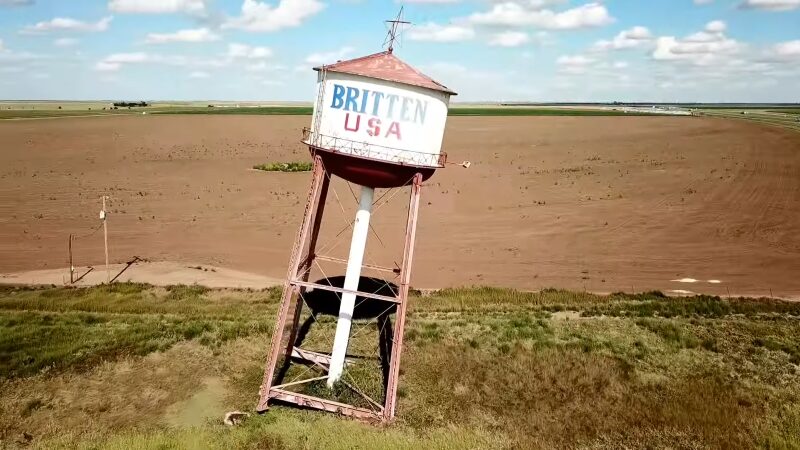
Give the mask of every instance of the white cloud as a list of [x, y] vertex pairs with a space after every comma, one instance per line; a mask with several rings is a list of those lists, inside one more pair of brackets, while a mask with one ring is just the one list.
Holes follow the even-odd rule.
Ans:
[[210, 77], [210, 74], [206, 72], [200, 71], [194, 71], [189, 74], [189, 78], [201, 79]]
[[[800, 63], [800, 40], [794, 40], [792, 41], [782, 42], [773, 45], [764, 51], [761, 57], [759, 58], [758, 63], [770, 66], [774, 63], [782, 64], [791, 63]], [[794, 69], [797, 71], [800, 67], [798, 67]]]
[[163, 33], [149, 33], [144, 41], [149, 44], [157, 44], [177, 42], [191, 42], [195, 43], [202, 42], [209, 42], [219, 40], [220, 36], [207, 28], [200, 28], [196, 29], [186, 29], [171, 33], [161, 34]]
[[129, 53], [118, 53], [109, 55], [101, 61], [95, 64], [95, 70], [102, 71], [117, 71], [125, 64], [137, 64], [151, 61], [155, 58], [148, 54], [143, 52], [133, 52]]
[[63, 18], [59, 17], [46, 21], [39, 22], [34, 25], [24, 27], [21, 32], [27, 34], [34, 34], [55, 31], [95, 32], [107, 31], [113, 16], [108, 16], [94, 23], [81, 21], [70, 18]]
[[636, 26], [628, 30], [625, 30], [621, 32], [611, 40], [603, 40], [597, 41], [591, 49], [599, 51], [628, 49], [640, 47], [647, 44], [651, 41], [653, 36], [647, 28], [640, 26]]
[[104, 60], [111, 63], [139, 63], [148, 61], [150, 57], [147, 53], [141, 52], [133, 52], [131, 53], [122, 53], [112, 54]]
[[413, 28], [408, 33], [408, 39], [416, 41], [445, 42], [457, 42], [472, 39], [475, 35], [473, 28], [457, 25], [441, 25], [430, 22]]
[[119, 70], [121, 68], [121, 64], [117, 63], [112, 63], [104, 61], [100, 61], [95, 64], [94, 69], [98, 71], [106, 72]]
[[489, 45], [505, 47], [517, 47], [527, 43], [531, 40], [526, 32], [508, 31], [495, 34], [489, 41]]
[[724, 21], [715, 20], [710, 22], [706, 25], [705, 30], [710, 33], [722, 33], [727, 30], [727, 26]]
[[745, 0], [740, 4], [740, 8], [745, 9], [757, 9], [771, 11], [787, 11], [800, 8], [800, 0]]
[[179, 13], [186, 13], [190, 14], [201, 15], [206, 12], [206, 0], [110, 0], [108, 7], [112, 12], [121, 13], [154, 14]]
[[785, 42], [775, 45], [775, 53], [780, 56], [785, 56], [796, 57], [800, 56], [800, 40], [795, 40], [791, 41]]
[[569, 56], [571, 55], [563, 55], [558, 58], [556, 62], [559, 67], [559, 72], [564, 74], [577, 75], [586, 73], [589, 66], [595, 62], [595, 60], [581, 55]]
[[70, 38], [58, 38], [53, 41], [53, 44], [58, 47], [68, 47], [76, 45], [79, 41], [78, 39]]
[[440, 81], [457, 92], [462, 101], [478, 101], [485, 100], [502, 101], [512, 99], [529, 99], [540, 94], [540, 89], [535, 83], [531, 83], [529, 74], [516, 71], [512, 68], [500, 68], [496, 70], [488, 69], [479, 63], [473, 66], [467, 66], [457, 63], [441, 61], [419, 67], [422, 72]]
[[723, 21], [712, 21], [707, 24], [704, 30], [680, 39], [671, 36], [659, 37], [656, 42], [656, 47], [652, 54], [653, 59], [664, 61], [684, 61], [700, 65], [708, 65], [728, 59], [732, 55], [743, 49], [743, 45], [735, 40], [727, 37], [724, 32], [727, 28]]
[[95, 64], [94, 69], [100, 71], [116, 71], [126, 65], [137, 64], [155, 64], [171, 66], [192, 68], [198, 71], [204, 71], [210, 68], [216, 68], [229, 67], [233, 65], [256, 65], [261, 61], [271, 57], [273, 53], [270, 48], [261, 46], [251, 46], [243, 44], [233, 43], [228, 46], [227, 52], [223, 54], [209, 57], [195, 57], [178, 54], [171, 55], [154, 53], [136, 52], [111, 54]]
[[[269, 64], [265, 61], [258, 61], [260, 62], [245, 65], [245, 70], [249, 72], [265, 72], [276, 71], [285, 69], [285, 66]], [[307, 67], [304, 67], [304, 71], [308, 69]]]
[[471, 14], [467, 19], [470, 23], [479, 25], [496, 26], [513, 26], [517, 27], [530, 26], [554, 30], [567, 30], [597, 27], [609, 24], [615, 21], [603, 4], [596, 2], [588, 3], [578, 7], [559, 12], [555, 12], [549, 9], [541, 9], [540, 3], [528, 4], [522, 4], [510, 1], [506, 1], [495, 5], [488, 12]]
[[[344, 47], [335, 51], [312, 53], [306, 57], [305, 62], [312, 65], [318, 65], [334, 63], [345, 58], [349, 55], [353, 53], [354, 49], [351, 47]], [[308, 69], [305, 66], [303, 70]]]
[[271, 57], [273, 53], [270, 48], [261, 46], [250, 46], [245, 44], [231, 43], [228, 47], [227, 57], [234, 59], [246, 59], [250, 60], [257, 59], [262, 59]]
[[567, 55], [562, 55], [556, 61], [558, 65], [567, 66], [585, 66], [594, 63], [595, 59], [587, 57], [583, 55], [573, 55], [575, 56]]
[[706, 5], [712, 3], [713, 3], [714, 0], [694, 0], [694, 4], [697, 5]]
[[277, 6], [254, 0], [244, 0], [241, 9], [241, 16], [230, 18], [223, 24], [223, 28], [233, 28], [253, 32], [270, 32], [301, 25], [303, 21], [325, 9], [325, 4], [317, 0], [279, 0]]

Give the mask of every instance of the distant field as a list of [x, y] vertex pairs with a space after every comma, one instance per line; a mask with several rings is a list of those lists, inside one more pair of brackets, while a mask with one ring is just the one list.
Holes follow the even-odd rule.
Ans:
[[[181, 115], [187, 114], [232, 115], [311, 115], [314, 109], [309, 106], [280, 106], [234, 107], [180, 106], [156, 106], [140, 108], [104, 109], [97, 107], [83, 109], [67, 108], [59, 110], [52, 106], [35, 109], [0, 109], [0, 119], [47, 118], [58, 117], [108, 115], [115, 114], [158, 114]], [[452, 106], [449, 111], [449, 116], [635, 116], [652, 115], [646, 112], [627, 112], [608, 109], [551, 108], [495, 107], [466, 107]]]
[[605, 109], [585, 109], [563, 108], [530, 108], [508, 107], [458, 107], [456, 106], [449, 109], [449, 116], [636, 116], [653, 115], [645, 112], [628, 112]]
[[189, 114], [250, 115], [311, 115], [313, 111], [313, 107], [273, 106], [265, 107], [192, 107], [188, 108], [182, 107], [177, 107], [166, 109], [161, 109], [153, 111], [154, 114]]
[[[274, 405], [265, 415], [254, 414], [240, 426], [230, 428], [220, 424], [225, 411], [253, 411], [281, 291], [210, 290], [197, 286], [154, 287], [141, 284], [117, 284], [92, 288], [17, 288], [0, 286], [0, 374], [0, 443], [3, 447], [144, 449], [149, 448], [321, 448], [464, 449], [517, 448], [765, 448], [788, 449], [800, 446], [800, 326], [800, 304], [766, 299], [668, 298], [657, 292], [603, 296], [550, 289], [537, 293], [487, 288], [451, 289], [411, 300], [401, 372], [397, 421], [389, 427], [376, 427], [322, 413]], [[355, 320], [352, 354], [372, 355], [378, 344], [373, 320]], [[305, 348], [322, 351], [336, 321], [322, 316], [303, 342]], [[347, 368], [347, 376], [364, 389], [371, 387], [369, 373], [357, 369], [370, 362], [365, 358]]]
[[11, 110], [5, 109], [0, 111], [0, 120], [15, 119], [26, 119], [47, 118], [70, 117], [107, 115], [134, 114], [140, 112], [131, 110], [104, 110], [100, 109], [84, 110], [75, 110], [39, 109]]
[[730, 108], [728, 109], [716, 108], [699, 110], [698, 114], [734, 119], [747, 120], [769, 125], [800, 131], [800, 121], [797, 120], [800, 113], [800, 108], [757, 109], [755, 108]]

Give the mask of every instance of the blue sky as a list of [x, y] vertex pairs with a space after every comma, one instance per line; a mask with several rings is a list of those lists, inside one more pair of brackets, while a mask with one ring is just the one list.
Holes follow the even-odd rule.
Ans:
[[[395, 54], [459, 93], [459, 101], [611, 101], [800, 102], [800, 0], [405, 0], [405, 18], [414, 24], [403, 29]], [[394, 16], [402, 3], [393, 1], [333, 0], [0, 0], [0, 99], [275, 100], [310, 101], [315, 93], [312, 66], [380, 51], [386, 31], [384, 20]]]

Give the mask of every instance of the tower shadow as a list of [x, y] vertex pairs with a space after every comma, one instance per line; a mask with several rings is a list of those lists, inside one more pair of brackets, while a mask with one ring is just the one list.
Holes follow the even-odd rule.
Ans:
[[[379, 357], [381, 366], [384, 395], [388, 381], [393, 338], [393, 332], [391, 316], [397, 310], [397, 304], [356, 295], [353, 320], [376, 319], [376, 324], [379, 336]], [[311, 310], [311, 314], [305, 319], [299, 328], [292, 346], [300, 347], [310, 331], [315, 321], [317, 316], [324, 315], [338, 317], [342, 294], [321, 289], [313, 289], [306, 292], [303, 296], [305, 306]], [[357, 291], [385, 296], [396, 297], [399, 290], [397, 285], [382, 279], [371, 277], [360, 277]], [[316, 280], [317, 284], [343, 288], [345, 276], [336, 276]], [[277, 375], [275, 384], [281, 384], [291, 364], [291, 358], [287, 356]]]

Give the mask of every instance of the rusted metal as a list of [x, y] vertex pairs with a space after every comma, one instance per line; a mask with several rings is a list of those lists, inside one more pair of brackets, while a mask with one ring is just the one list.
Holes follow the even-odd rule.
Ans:
[[392, 345], [389, 376], [386, 388], [386, 398], [384, 410], [384, 421], [392, 421], [395, 414], [397, 390], [401, 355], [403, 346], [403, 340], [412, 262], [422, 183], [422, 177], [419, 173], [414, 178], [409, 206], [403, 260], [401, 270], [401, 280], [399, 297], [401, 301], [397, 308], [394, 335], [394, 341]]
[[401, 303], [399, 298], [352, 290], [316, 283], [300, 281], [300, 280], [289, 281], [292, 285], [329, 291], [339, 293], [347, 293], [354, 294], [358, 297], [362, 297], [396, 303]]
[[329, 400], [298, 393], [288, 391], [281, 389], [272, 389], [269, 394], [270, 399], [274, 399], [301, 406], [325, 411], [335, 413], [368, 421], [377, 422], [382, 421], [382, 415], [378, 412], [373, 411], [365, 408], [361, 408]]
[[411, 166], [423, 168], [441, 168], [445, 167], [447, 156], [446, 152], [436, 153], [428, 153], [396, 148], [347, 139], [342, 137], [325, 135], [314, 131], [306, 127], [302, 133], [302, 142], [307, 145], [325, 150], [334, 153], [342, 153], [350, 156], [405, 166]]
[[[302, 223], [292, 251], [289, 268], [263, 379], [257, 411], [262, 412], [268, 409], [269, 401], [277, 401], [339, 414], [372, 422], [388, 422], [394, 419], [397, 397], [400, 357], [403, 346], [403, 337], [415, 236], [423, 175], [419, 172], [412, 179], [402, 264], [400, 268], [400, 290], [397, 297], [350, 290], [308, 281], [311, 267], [315, 259], [337, 262], [345, 262], [337, 258], [316, 254], [315, 249], [324, 209], [324, 204], [330, 176], [320, 156], [315, 156], [313, 178]], [[315, 376], [282, 384], [275, 377], [277, 364], [283, 356], [285, 364], [298, 363], [309, 365], [322, 372], [327, 372], [331, 355], [302, 349], [294, 342], [298, 332], [298, 322], [303, 302], [301, 294], [310, 288], [340, 293], [349, 293], [362, 297], [389, 302], [397, 305], [393, 332], [389, 321], [390, 342], [394, 343], [382, 353], [382, 358], [388, 359], [388, 374], [384, 372], [385, 387], [383, 404], [378, 403], [352, 384], [342, 379], [342, 383], [374, 407], [372, 410], [284, 389], [291, 386], [296, 386], [325, 379], [325, 376]], [[362, 267], [396, 273], [397, 270], [378, 266], [366, 265]], [[284, 347], [283, 340], [287, 334], [289, 338]], [[355, 363], [349, 357], [346, 364]], [[309, 248], [304, 254], [306, 244]]]
[[[315, 166], [318, 161], [322, 168], [322, 177], [318, 195], [316, 201], [316, 207], [311, 209], [313, 216], [313, 224], [307, 254], [303, 259], [299, 269], [299, 273], [294, 273], [293, 278], [298, 278], [307, 283], [315, 256], [316, 248], [330, 182], [330, 177], [325, 169], [321, 159], [315, 157]], [[298, 325], [303, 305], [303, 296], [307, 288], [301, 285], [297, 291], [289, 335], [286, 346], [285, 354], [290, 354], [294, 346], [298, 331]], [[286, 370], [288, 368], [289, 361], [287, 357], [286, 363]], [[302, 252], [303, 245], [299, 245], [300, 251]]]
[[[293, 359], [320, 365], [324, 370], [329, 363], [330, 359], [330, 355], [312, 351], [303, 349], [299, 347], [293, 347], [291, 355]], [[351, 358], [345, 358], [346, 363], [351, 364], [354, 360]]]
[[287, 383], [278, 385], [272, 387], [271, 390], [281, 389], [285, 389], [287, 387], [299, 385], [304, 384], [315, 381], [320, 381], [326, 379], [327, 375], [322, 376], [301, 380]]
[[278, 318], [272, 338], [269, 357], [265, 369], [257, 411], [262, 412], [268, 408], [269, 393], [277, 363], [280, 356], [281, 344], [291, 301], [298, 290], [298, 286], [291, 284], [290, 280], [295, 279], [300, 263], [300, 256], [310, 230], [313, 213], [317, 208], [319, 197], [325, 174], [321, 158], [317, 157], [314, 162], [313, 176], [305, 211], [303, 223], [297, 235], [290, 260], [290, 269], [284, 286]]
[[[393, 273], [399, 273], [401, 269], [397, 268], [393, 268], [385, 267], [377, 265], [369, 264], [362, 264], [362, 267], [368, 269]], [[343, 264], [347, 264], [347, 260], [340, 258], [333, 257], [324, 255], [316, 255], [315, 258], [319, 260], [339, 263]]]

